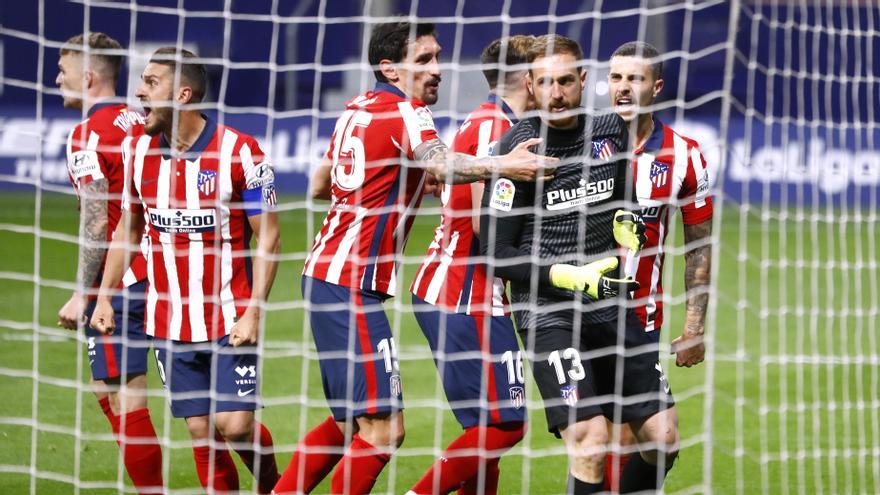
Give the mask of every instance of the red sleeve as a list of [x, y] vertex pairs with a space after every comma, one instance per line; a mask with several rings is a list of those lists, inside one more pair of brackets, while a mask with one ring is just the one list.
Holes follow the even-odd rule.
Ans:
[[106, 159], [101, 152], [106, 144], [101, 142], [101, 134], [88, 127], [88, 119], [75, 127], [71, 132], [68, 138], [67, 155], [67, 164], [70, 181], [77, 189], [85, 184], [108, 176], [107, 163]]
[[404, 137], [403, 138], [406, 143], [406, 152], [407, 156], [410, 160], [414, 160], [414, 151], [421, 143], [439, 138], [434, 124], [433, 117], [430, 111], [424, 103], [417, 101], [406, 101], [398, 105], [401, 117]]
[[267, 161], [267, 157], [256, 140], [250, 136], [243, 136], [242, 142], [233, 158], [235, 164], [239, 165], [233, 168], [233, 175], [234, 184], [239, 184], [239, 180], [242, 189], [257, 189], [265, 186], [269, 184], [274, 184], [274, 171], [271, 165]]
[[713, 205], [710, 191], [709, 170], [705, 159], [695, 142], [689, 142], [689, 151], [687, 163], [688, 168], [678, 197], [682, 202], [681, 210], [683, 223], [687, 225], [694, 225], [702, 223], [711, 219], [713, 215]]
[[452, 144], [452, 149], [453, 151], [470, 155], [476, 155], [477, 143], [473, 132], [474, 124], [472, 121], [467, 128], [461, 129], [457, 132]]

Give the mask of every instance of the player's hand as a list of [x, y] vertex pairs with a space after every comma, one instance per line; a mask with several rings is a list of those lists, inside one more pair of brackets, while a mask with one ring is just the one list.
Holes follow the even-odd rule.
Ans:
[[89, 325], [94, 329], [105, 334], [112, 334], [115, 329], [114, 311], [109, 298], [99, 296]]
[[87, 303], [86, 298], [77, 292], [74, 292], [70, 298], [61, 308], [58, 313], [58, 320], [57, 325], [65, 329], [72, 330], [76, 330], [80, 327], [78, 326], [88, 324], [84, 317], [84, 310]]
[[499, 175], [516, 181], [533, 182], [542, 177], [546, 180], [552, 179], [555, 169], [553, 165], [558, 162], [557, 158], [534, 154], [528, 148], [538, 145], [542, 142], [542, 138], [531, 138], [519, 144], [510, 153], [498, 157], [500, 165]]
[[556, 264], [551, 267], [550, 274], [551, 283], [556, 287], [569, 290], [584, 292], [590, 297], [597, 300], [615, 297], [621, 293], [635, 290], [639, 288], [639, 284], [631, 278], [620, 279], [607, 277], [605, 275], [617, 269], [619, 263], [617, 257], [609, 257], [581, 266], [576, 266], [564, 264]]
[[639, 215], [633, 212], [623, 210], [619, 210], [614, 214], [613, 227], [613, 231], [616, 242], [636, 254], [644, 245], [647, 239], [645, 232], [647, 228]]
[[246, 311], [237, 321], [232, 327], [229, 340], [233, 347], [237, 347], [247, 345], [256, 345], [258, 340], [259, 328], [259, 318], [255, 312]]
[[423, 187], [423, 191], [424, 195], [432, 195], [439, 198], [442, 192], [443, 183], [439, 182], [434, 176], [430, 174], [426, 174], [425, 181]]
[[673, 340], [671, 344], [671, 352], [676, 354], [676, 365], [679, 367], [690, 367], [699, 364], [704, 360], [705, 354], [704, 337], [703, 333], [685, 331], [681, 336]]

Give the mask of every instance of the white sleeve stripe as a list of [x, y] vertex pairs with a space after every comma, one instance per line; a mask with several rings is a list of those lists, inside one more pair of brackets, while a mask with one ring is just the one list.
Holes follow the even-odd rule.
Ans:
[[494, 120], [486, 120], [480, 124], [478, 131], [478, 144], [475, 156], [479, 158], [489, 157], [489, 148]]
[[123, 191], [121, 201], [121, 208], [124, 210], [130, 210], [131, 206], [130, 195], [134, 193], [131, 190], [130, 183], [132, 178], [130, 169], [129, 168], [131, 164], [130, 147], [132, 139], [132, 136], [128, 136], [123, 139], [120, 149], [122, 159], [123, 175]]
[[409, 149], [414, 150], [422, 143], [421, 130], [418, 122], [419, 118], [415, 113], [415, 111], [410, 102], [400, 102], [398, 105], [399, 110], [404, 122], [409, 140]]
[[89, 138], [87, 142], [86, 149], [90, 151], [98, 151], [98, 146], [100, 142], [100, 136], [94, 131], [90, 131]]
[[135, 148], [134, 162], [132, 167], [134, 175], [132, 182], [137, 190], [138, 196], [143, 203], [143, 195], [141, 191], [141, 183], [145, 157], [149, 149], [151, 138], [148, 136], [142, 136], [136, 141]]
[[66, 150], [66, 154], [68, 162], [70, 161], [72, 153], [72, 148], [73, 136], [76, 130], [74, 127], [68, 135], [67, 142]]
[[706, 205], [706, 198], [708, 194], [708, 187], [701, 189], [700, 186], [700, 177], [707, 173], [700, 153], [697, 147], [695, 146], [691, 148], [691, 164], [694, 174], [696, 185], [697, 187], [695, 195], [696, 199], [694, 205], [696, 208], [700, 208]]
[[247, 144], [248, 143], [243, 143], [239, 151], [239, 154], [241, 158], [241, 164], [246, 178], [255, 165], [253, 159], [251, 150]]
[[[87, 149], [96, 153], [100, 143], [100, 137], [95, 131], [90, 131], [89, 138], [87, 144]], [[105, 176], [101, 170], [100, 166], [96, 166], [95, 171], [90, 174], [93, 180], [103, 179]]]
[[688, 170], [688, 149], [687, 142], [677, 134], [673, 133], [674, 156], [673, 169], [673, 179], [672, 188], [670, 192], [670, 198], [678, 198]]

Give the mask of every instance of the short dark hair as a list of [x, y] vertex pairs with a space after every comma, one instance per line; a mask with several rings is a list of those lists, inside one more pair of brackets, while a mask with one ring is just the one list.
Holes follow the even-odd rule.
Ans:
[[424, 36], [435, 36], [435, 25], [431, 23], [419, 23], [413, 24], [406, 21], [397, 21], [375, 25], [372, 31], [369, 44], [368, 55], [368, 61], [373, 68], [376, 79], [381, 82], [389, 81], [381, 72], [378, 66], [380, 61], [385, 59], [395, 62], [400, 62], [405, 58], [409, 42]]
[[528, 52], [528, 62], [530, 63], [541, 57], [547, 57], [559, 54], [571, 54], [578, 62], [578, 68], [581, 67], [580, 62], [583, 58], [583, 52], [578, 42], [574, 40], [558, 34], [545, 34], [547, 35], [538, 36], [532, 44]]
[[652, 45], [646, 42], [636, 41], [632, 41], [623, 44], [614, 51], [611, 58], [618, 56], [624, 57], [629, 56], [649, 59], [652, 63], [652, 72], [655, 81], [660, 79], [662, 76], [663, 63], [660, 59], [659, 51]]
[[202, 101], [207, 91], [207, 71], [205, 65], [201, 63], [184, 59], [197, 59], [198, 57], [192, 52], [185, 49], [170, 46], [160, 48], [155, 51], [151, 57], [149, 63], [161, 64], [170, 67], [171, 71], [176, 72], [179, 59], [181, 61], [180, 66], [181, 81], [192, 87], [192, 94], [191, 103], [198, 103]]
[[[481, 55], [481, 62], [484, 66], [483, 73], [491, 89], [495, 89], [498, 85], [499, 75], [503, 75], [505, 83], [509, 82], [511, 78], [526, 71], [524, 67], [516, 68], [512, 67], [524, 65], [528, 62], [528, 53], [531, 46], [536, 40], [535, 36], [529, 35], [516, 35], [508, 37], [496, 39], [485, 48]], [[502, 52], [506, 54], [503, 63], [500, 60]]]
[[87, 35], [79, 34], [68, 39], [60, 49], [60, 55], [77, 54], [83, 54], [85, 45], [90, 49], [89, 56], [100, 63], [90, 68], [102, 73], [103, 77], [115, 83], [118, 79], [123, 59], [122, 54], [114, 54], [109, 52], [122, 50], [120, 43], [111, 37], [101, 32], [92, 32]]

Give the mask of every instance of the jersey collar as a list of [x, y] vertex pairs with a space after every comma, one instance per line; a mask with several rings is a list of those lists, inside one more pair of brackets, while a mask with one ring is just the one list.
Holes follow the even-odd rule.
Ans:
[[664, 140], [664, 124], [658, 119], [654, 118], [654, 127], [651, 134], [646, 142], [640, 149], [635, 151], [636, 154], [640, 154], [645, 151], [652, 152], [658, 151], [662, 149]]
[[105, 102], [96, 103], [88, 110], [87, 115], [88, 117], [92, 117], [94, 113], [102, 109], [119, 105], [120, 104], [110, 101], [103, 101]]
[[507, 104], [504, 100], [494, 93], [490, 93], [487, 99], [487, 101], [495, 105], [500, 107], [512, 124], [516, 124], [519, 120], [513, 111]]
[[[201, 114], [202, 118], [206, 121], [205, 127], [197, 139], [191, 147], [181, 154], [188, 157], [188, 161], [192, 161], [203, 152], [211, 141], [216, 131], [217, 125], [215, 121], [205, 114]], [[160, 136], [160, 148], [163, 152], [162, 155], [164, 159], [169, 160], [172, 158], [170, 145], [167, 141], [163, 132]]]
[[379, 92], [383, 91], [392, 93], [402, 98], [406, 99], [407, 97], [400, 89], [393, 85], [389, 83], [383, 82], [377, 82], [373, 92]]

